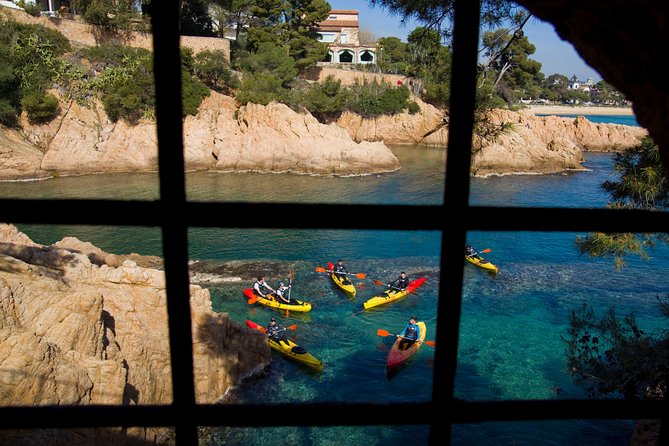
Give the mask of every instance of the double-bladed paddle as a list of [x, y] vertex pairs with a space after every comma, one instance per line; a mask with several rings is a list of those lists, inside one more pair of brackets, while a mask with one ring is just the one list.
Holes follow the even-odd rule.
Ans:
[[[377, 331], [377, 335], [380, 336], [384, 337], [391, 336], [400, 337], [402, 336], [393, 334], [386, 330], [382, 329], [378, 329]], [[436, 342], [431, 340], [425, 341], [420, 342], [422, 341], [417, 340], [416, 342], [422, 343], [433, 347], [436, 347]]]
[[[346, 273], [346, 275], [353, 275], [358, 278], [361, 279], [365, 279], [367, 275], [363, 273]], [[326, 273], [331, 273], [331, 271], [321, 267], [316, 267], [316, 272]]]

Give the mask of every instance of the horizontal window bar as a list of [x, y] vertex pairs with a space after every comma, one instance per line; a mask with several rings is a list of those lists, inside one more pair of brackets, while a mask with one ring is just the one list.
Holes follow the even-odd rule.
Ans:
[[[4, 199], [0, 201], [3, 222], [14, 223], [91, 224], [141, 226], [163, 226], [166, 222], [165, 216], [178, 217], [180, 223], [188, 226], [213, 227], [356, 229], [390, 229], [440, 230], [455, 225], [472, 230], [535, 231], [593, 231], [616, 232], [669, 232], [669, 212], [637, 210], [539, 208], [471, 207], [463, 209], [458, 217], [449, 216], [449, 206], [341, 205], [337, 204], [217, 203], [181, 203], [177, 206], [168, 202], [150, 202], [99, 200], [28, 200]], [[261, 219], [249, 218], [261, 208], [264, 215], [274, 215], [277, 211], [284, 215], [295, 215], [300, 217], [293, 219]], [[406, 214], [407, 218], [382, 220], [377, 215], [400, 212]], [[333, 215], [354, 215], [355, 218], [334, 218]]]

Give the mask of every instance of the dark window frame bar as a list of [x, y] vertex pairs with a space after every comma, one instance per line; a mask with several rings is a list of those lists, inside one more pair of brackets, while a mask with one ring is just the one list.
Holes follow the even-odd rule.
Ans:
[[[197, 445], [197, 426], [359, 426], [388, 424], [388, 410], [402, 410], [403, 417], [393, 419], [393, 424], [430, 425], [430, 444], [450, 444], [451, 424], [493, 421], [523, 421], [577, 419], [662, 419], [667, 427], [669, 401], [579, 400], [461, 401], [454, 396], [463, 276], [462, 254], [467, 231], [538, 231], [669, 232], [669, 213], [632, 210], [532, 208], [506, 208], [469, 206], [469, 172], [480, 5], [479, 1], [456, 0], [451, 119], [444, 204], [440, 206], [411, 206], [412, 220], [379, 225], [377, 219], [332, 222], [326, 215], [358, 207], [362, 215], [376, 215], [375, 211], [394, 212], [409, 206], [248, 203], [190, 203], [186, 201], [181, 110], [181, 102], [174, 100], [174, 91], [181, 92], [179, 41], [179, 12], [177, 0], [165, 0], [153, 11], [154, 61], [156, 77], [156, 112], [159, 154], [160, 200], [154, 201], [0, 199], [4, 220], [16, 223], [138, 226], [161, 227], [163, 238], [173, 386], [173, 404], [157, 406], [82, 406], [0, 407], [0, 429], [18, 429], [133, 426], [174, 427], [178, 445]], [[370, 404], [322, 403], [274, 404], [273, 418], [258, 419], [256, 415], [267, 405], [207, 405], [195, 404], [188, 274], [188, 227], [261, 228], [241, 216], [259, 207], [271, 212], [274, 207], [302, 217], [299, 225], [283, 220], [273, 221], [262, 228], [436, 230], [442, 232], [441, 282], [434, 377], [432, 401], [417, 403]], [[226, 214], [226, 221], [214, 223], [208, 216]], [[666, 426], [661, 433], [661, 444], [668, 443]]]

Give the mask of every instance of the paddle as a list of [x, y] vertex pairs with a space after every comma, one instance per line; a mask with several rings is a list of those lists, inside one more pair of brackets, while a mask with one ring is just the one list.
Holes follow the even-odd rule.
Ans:
[[[281, 332], [287, 330], [294, 330], [297, 328], [298, 324], [293, 324], [293, 325], [286, 327], [283, 328], [277, 331]], [[258, 329], [264, 333], [266, 333], [266, 327], [263, 327], [258, 325]]]
[[[289, 286], [288, 297], [290, 303], [290, 296], [292, 285], [292, 281], [293, 271], [291, 268], [289, 278]], [[289, 317], [289, 311], [287, 307], [286, 312], [286, 317]]]
[[[366, 274], [362, 273], [349, 273], [345, 274], [347, 275], [351, 274], [360, 279], [364, 279], [366, 278]], [[324, 268], [320, 267], [316, 267], [316, 272], [332, 272]]]
[[[256, 303], [258, 299], [260, 296], [255, 295], [252, 297], [247, 301], [249, 305]], [[267, 295], [263, 296], [266, 298]], [[271, 294], [273, 293], [268, 293]]]
[[483, 253], [487, 253], [492, 251], [490, 250], [492, 249], [489, 248], [485, 249], [481, 251]]
[[[400, 335], [396, 335], [391, 333], [386, 330], [380, 329], [377, 330], [377, 335], [380, 336], [385, 337], [390, 336], [401, 337]], [[424, 341], [421, 343], [434, 347], [436, 347], [436, 342], [431, 340], [427, 340], [429, 341]], [[422, 341], [415, 341], [420, 343]]]

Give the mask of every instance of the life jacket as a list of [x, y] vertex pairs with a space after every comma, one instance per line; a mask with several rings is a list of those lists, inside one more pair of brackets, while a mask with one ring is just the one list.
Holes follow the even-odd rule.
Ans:
[[417, 326], [415, 325], [408, 324], [406, 329], [405, 332], [405, 337], [414, 340], [416, 340], [418, 336], [417, 335]]
[[270, 324], [267, 328], [266, 332], [268, 336], [268, 337], [275, 338], [277, 337], [280, 329], [278, 325], [273, 326]]

